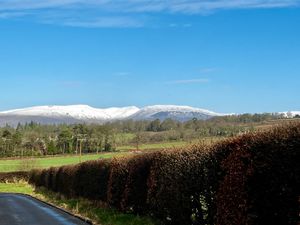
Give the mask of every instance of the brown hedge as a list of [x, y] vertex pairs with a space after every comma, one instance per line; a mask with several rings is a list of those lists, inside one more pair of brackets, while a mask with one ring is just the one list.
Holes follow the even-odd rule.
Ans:
[[99, 200], [106, 201], [107, 195], [107, 191], [108, 181], [110, 173], [110, 160], [97, 160], [85, 162], [79, 165], [76, 172], [75, 179], [76, 181], [74, 185], [75, 193], [77, 196], [81, 196], [93, 200]]
[[0, 183], [7, 182], [12, 182], [20, 180], [25, 180], [26, 182], [29, 178], [29, 172], [25, 171], [19, 171], [15, 172], [1, 172], [0, 175]]
[[209, 211], [211, 206], [211, 200], [210, 202], [211, 194], [210, 187], [208, 186], [209, 172], [208, 167], [210, 164], [210, 159], [207, 147], [203, 146], [195, 146], [186, 150], [164, 151], [156, 153], [152, 165], [148, 182], [148, 202], [150, 207], [150, 211], [157, 217], [161, 219], [167, 224], [191, 224], [195, 223], [200, 224], [206, 224], [211, 220]]
[[57, 191], [67, 196], [71, 197], [75, 196], [75, 191], [74, 187], [77, 182], [76, 179], [76, 172], [78, 168], [78, 165], [67, 165], [69, 166], [64, 166], [59, 168], [56, 174], [56, 185]]
[[79, 196], [95, 200], [107, 201], [108, 205], [122, 210], [140, 214], [150, 214], [162, 220], [165, 224], [184, 225], [197, 224], [201, 225], [208, 224], [228, 225], [281, 224], [295, 225], [299, 223], [300, 170], [299, 166], [300, 158], [300, 124], [297, 123], [263, 132], [246, 134], [220, 142], [212, 146], [197, 145], [185, 149], [169, 150], [131, 157], [87, 162], [73, 166], [66, 166], [39, 171], [35, 170], [30, 173], [30, 182], [38, 186], [44, 186], [68, 196]]
[[116, 208], [121, 209], [121, 203], [126, 184], [127, 179], [128, 175], [128, 159], [126, 158], [114, 158], [111, 162], [111, 167], [108, 185], [107, 200], [108, 204]]
[[146, 213], [148, 209], [147, 198], [148, 191], [147, 182], [150, 172], [150, 168], [152, 164], [154, 155], [156, 154], [151, 153], [147, 154], [144, 154], [133, 157], [128, 161], [128, 174], [124, 191], [122, 200], [121, 205], [122, 210], [132, 212], [139, 214]]
[[[231, 142], [236, 146], [235, 151], [231, 151], [228, 157], [223, 161], [222, 166], [226, 175], [221, 182], [217, 197], [218, 204], [217, 209], [218, 224], [224, 225], [253, 224], [291, 224], [295, 225], [300, 222], [298, 214], [300, 210], [299, 206], [300, 186], [300, 128], [299, 124], [295, 124], [284, 127], [279, 127], [267, 132], [255, 133], [248, 134], [235, 139]], [[227, 147], [225, 146], [220, 146], [220, 151]]]

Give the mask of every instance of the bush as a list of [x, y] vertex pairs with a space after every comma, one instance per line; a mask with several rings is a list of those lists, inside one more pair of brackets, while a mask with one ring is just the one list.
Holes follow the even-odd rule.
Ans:
[[109, 205], [115, 207], [119, 209], [121, 209], [121, 202], [125, 188], [126, 183], [128, 174], [128, 170], [127, 165], [128, 159], [126, 158], [114, 158], [111, 162], [111, 167], [108, 186], [107, 201]]
[[209, 220], [207, 196], [210, 192], [207, 191], [206, 181], [208, 172], [207, 168], [209, 156], [205, 146], [194, 147], [185, 150], [165, 151], [156, 153], [151, 167], [149, 180], [148, 181], [149, 190], [148, 195], [148, 200], [150, 207], [150, 211], [157, 217], [170, 224], [191, 224], [195, 223], [199, 224], [203, 224]]
[[98, 160], [92, 161], [85, 162], [79, 165], [76, 174], [75, 180], [76, 180], [74, 188], [76, 193], [76, 195], [84, 197], [93, 200], [99, 200], [106, 201], [107, 193], [107, 189], [110, 171], [110, 160]]
[[46, 187], [51, 190], [54, 191], [58, 190], [57, 189], [56, 181], [56, 177], [58, 170], [58, 168], [52, 167], [46, 171], [48, 172], [46, 176], [48, 177], [46, 178], [47, 182]]
[[35, 185], [35, 186], [39, 187], [43, 185], [42, 178], [41, 173], [42, 175], [42, 170], [34, 169], [35, 170], [31, 170], [29, 174], [29, 183]]
[[68, 166], [64, 166], [59, 168], [56, 175], [56, 185], [57, 191], [69, 197], [73, 197], [75, 196], [75, 192], [74, 187], [76, 183], [76, 173], [78, 169], [78, 165], [70, 165]]
[[26, 180], [26, 182], [29, 178], [29, 172], [21, 171], [17, 171], [19, 172], [6, 172], [6, 173], [4, 172], [0, 173], [0, 183], [9, 182], [14, 182], [20, 180]]
[[[217, 209], [218, 224], [230, 225], [247, 224], [251, 225], [258, 224], [291, 224], [296, 225], [300, 221], [298, 216], [299, 210], [300, 182], [300, 168], [299, 164], [300, 160], [300, 128], [299, 123], [288, 127], [284, 127], [276, 128], [271, 131], [260, 133], [252, 133], [234, 139], [231, 144], [235, 144], [235, 148], [224, 161], [222, 165], [225, 175], [224, 179], [221, 181], [220, 188], [217, 194], [217, 200], [218, 204]], [[226, 148], [224, 145], [220, 150]]]
[[146, 212], [148, 208], [147, 203], [147, 191], [148, 193], [147, 183], [153, 158], [155, 154], [149, 153], [147, 154], [139, 155], [130, 159], [127, 164], [128, 172], [125, 189], [123, 194], [123, 198], [121, 203], [121, 207], [123, 211], [128, 211], [136, 213], [141, 214]]

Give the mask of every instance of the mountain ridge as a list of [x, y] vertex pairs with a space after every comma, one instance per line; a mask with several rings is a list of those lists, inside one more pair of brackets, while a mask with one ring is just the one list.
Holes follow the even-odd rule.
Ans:
[[[95, 123], [102, 123], [120, 120], [153, 120], [157, 119], [164, 120], [168, 118], [179, 121], [186, 121], [195, 118], [202, 120], [206, 120], [217, 116], [232, 115], [234, 114], [228, 114], [218, 113], [204, 109], [189, 106], [173, 105], [153, 105], [140, 108], [135, 106], [100, 108], [95, 108], [88, 105], [47, 105], [45, 106], [36, 106], [18, 109], [8, 110], [0, 112], [0, 126], [8, 125], [15, 126], [19, 123], [28, 123], [32, 121], [42, 124], [56, 124]], [[300, 115], [300, 111], [287, 111], [277, 113], [282, 114], [286, 117], [292, 117], [296, 115]]]
[[202, 119], [208, 119], [215, 116], [220, 116], [226, 114], [217, 113], [204, 109], [196, 108], [188, 106], [168, 105], [155, 105], [139, 108], [135, 106], [102, 108], [94, 108], [88, 105], [69, 105], [65, 106], [57, 105], [49, 105], [47, 106], [36, 106], [18, 109], [9, 110], [0, 112], [0, 125], [6, 125], [4, 124], [15, 125], [18, 123], [24, 123], [34, 121], [42, 124], [61, 123], [78, 123], [82, 122], [91, 123], [101, 123], [113, 121], [130, 119], [135, 120], [150, 120], [159, 119], [163, 120], [169, 118], [181, 121], [185, 121], [193, 118]]

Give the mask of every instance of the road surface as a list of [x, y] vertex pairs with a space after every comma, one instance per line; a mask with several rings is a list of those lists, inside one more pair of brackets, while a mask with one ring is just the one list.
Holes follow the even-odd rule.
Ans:
[[89, 224], [63, 211], [56, 208], [50, 206], [31, 197], [17, 194], [0, 194], [0, 225], [85, 225]]

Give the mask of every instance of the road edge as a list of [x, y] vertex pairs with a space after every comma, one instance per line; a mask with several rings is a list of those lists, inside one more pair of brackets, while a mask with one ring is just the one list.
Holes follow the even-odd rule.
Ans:
[[65, 213], [74, 217], [81, 220], [82, 221], [90, 225], [94, 225], [92, 221], [92, 220], [89, 219], [79, 215], [77, 215], [66, 209], [53, 204], [37, 198], [29, 194], [19, 193], [3, 192], [0, 193], [7, 194], [11, 194], [25, 196], [43, 203], [49, 206], [57, 209], [64, 212]]

